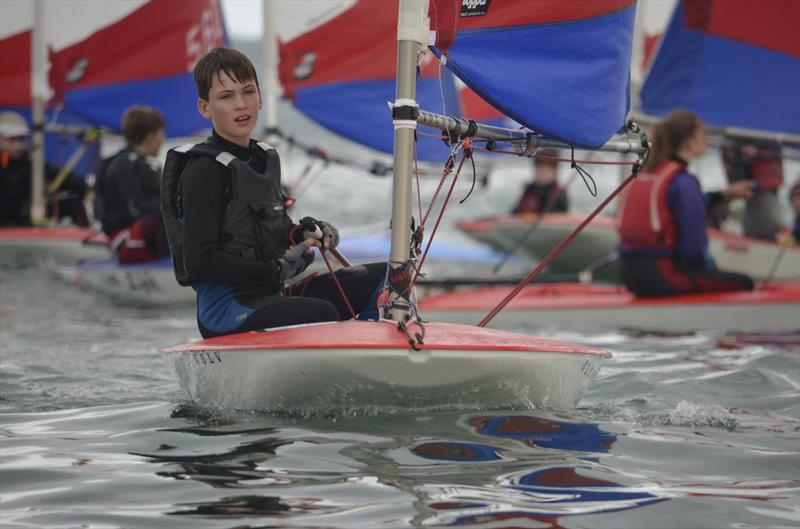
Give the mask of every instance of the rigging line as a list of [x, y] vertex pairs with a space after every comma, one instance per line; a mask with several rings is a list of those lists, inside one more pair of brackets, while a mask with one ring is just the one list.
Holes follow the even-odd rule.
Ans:
[[766, 287], [773, 279], [779, 265], [783, 257], [787, 250], [787, 248], [791, 246], [792, 237], [790, 236], [785, 240], [780, 243], [780, 247], [775, 259], [773, 261], [766, 279], [761, 285], [761, 289], [762, 288]]
[[420, 182], [420, 177], [418, 161], [417, 154], [417, 143], [416, 140], [413, 144], [413, 158], [415, 175], [416, 179], [417, 193], [417, 199], [419, 210], [419, 216], [420, 222], [422, 219], [422, 200]]
[[[312, 173], [311, 170], [313, 164], [313, 160], [307, 164], [306, 169], [299, 179], [297, 183], [294, 184], [294, 198], [299, 199], [314, 183], [323, 173], [328, 164], [324, 163], [320, 166]], [[307, 183], [303, 188], [299, 184], [307, 182]], [[310, 173], [314, 176], [309, 176]]]
[[[443, 55], [439, 60], [438, 73], [438, 80], [441, 102], [442, 104], [443, 114], [447, 116], [446, 107], [446, 102], [444, 94], [442, 71], [444, 66], [444, 62], [445, 60]], [[453, 143], [453, 136], [450, 130], [447, 130], [448, 143], [451, 144]]]
[[455, 163], [455, 156], [463, 143], [463, 140], [459, 140], [456, 144], [451, 147], [450, 155], [445, 163], [442, 176], [425, 214], [420, 221], [420, 226], [424, 227], [436, 201], [438, 200], [438, 196], [441, 190]]
[[464, 155], [470, 159], [472, 167], [473, 173], [472, 172], [473, 177], [472, 182], [470, 189], [467, 194], [463, 199], [459, 201], [459, 204], [463, 204], [467, 200], [474, 190], [477, 178], [476, 169], [474, 158], [472, 151], [472, 138], [466, 138], [464, 148]]
[[[584, 169], [577, 164], [574, 158], [574, 146], [571, 152], [571, 168], [575, 169], [582, 178], [589, 192], [593, 197], [597, 197], [597, 187], [596, 183], [590, 174]], [[591, 186], [590, 187], [589, 182], [591, 182]]]
[[357, 316], [353, 309], [351, 304], [337, 276], [333, 270], [331, 265], [327, 256], [327, 251], [324, 247], [320, 247], [320, 253], [324, 261], [334, 283], [337, 289], [353, 319], [356, 319]]
[[427, 255], [443, 216], [456, 184], [464, 163], [467, 157], [467, 153], [463, 153], [457, 170], [455, 174], [449, 190], [446, 196], [442, 207], [438, 215], [434, 226], [419, 264], [416, 269], [416, 273], [412, 282], [412, 286], [415, 285], [419, 277]]
[[[634, 166], [642, 163], [638, 160], [619, 161], [609, 160], [594, 160], [587, 158], [575, 160], [576, 163], [591, 165], [604, 165], [627, 166]], [[483, 148], [473, 145], [473, 150], [495, 153], [512, 155], [520, 157], [524, 157], [524, 154], [513, 151]], [[571, 158], [558, 157], [541, 155], [534, 156], [527, 156], [530, 158], [561, 162], [572, 162]]]
[[531, 281], [540, 274], [565, 247], [580, 234], [587, 225], [637, 176], [638, 171], [634, 170], [589, 216], [552, 250], [548, 254], [536, 267], [531, 273], [530, 273], [485, 317], [481, 321], [477, 326], [484, 327]]

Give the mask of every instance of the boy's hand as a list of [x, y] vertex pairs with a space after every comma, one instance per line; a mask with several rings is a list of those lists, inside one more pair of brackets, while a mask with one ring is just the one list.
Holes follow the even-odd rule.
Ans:
[[317, 220], [311, 217], [304, 217], [300, 222], [304, 229], [303, 236], [306, 240], [310, 238], [323, 241], [321, 246], [327, 249], [333, 249], [337, 247], [340, 241], [338, 230], [330, 223], [323, 221]]
[[279, 259], [280, 267], [280, 278], [282, 281], [288, 279], [297, 275], [305, 270], [307, 266], [313, 262], [315, 257], [311, 246], [305, 240], [286, 251], [283, 257]]

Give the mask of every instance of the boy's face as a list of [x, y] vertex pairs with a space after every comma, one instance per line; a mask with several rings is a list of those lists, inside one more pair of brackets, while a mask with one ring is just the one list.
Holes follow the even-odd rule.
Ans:
[[261, 106], [261, 97], [258, 88], [253, 80], [247, 80], [243, 82], [237, 82], [232, 79], [224, 72], [219, 72], [213, 79], [208, 101], [202, 99], [198, 99], [198, 109], [203, 116], [211, 120], [217, 133], [226, 139], [238, 145], [245, 146], [249, 145], [250, 135], [256, 124]]

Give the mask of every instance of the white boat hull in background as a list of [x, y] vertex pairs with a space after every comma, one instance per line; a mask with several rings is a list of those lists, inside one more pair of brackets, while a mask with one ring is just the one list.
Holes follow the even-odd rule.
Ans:
[[167, 258], [140, 264], [122, 265], [112, 258], [84, 262], [74, 266], [66, 266], [58, 269], [58, 274], [67, 281], [80, 287], [106, 295], [118, 303], [154, 307], [181, 305], [189, 305], [195, 302], [196, 296], [195, 291], [189, 287], [181, 287], [176, 281], [171, 260]]
[[55, 266], [76, 263], [82, 260], [108, 257], [110, 252], [103, 238], [91, 243], [84, 243], [96, 235], [90, 229], [74, 227], [44, 227], [40, 228], [28, 227], [18, 227], [16, 228], [0, 228], [0, 269], [14, 269]]
[[373, 408], [428, 409], [461, 408], [465, 409], [532, 408], [566, 409], [575, 405], [610, 353], [594, 348], [468, 326], [427, 323], [422, 350], [412, 350], [394, 322], [360, 322], [355, 321], [305, 325], [229, 336], [187, 344], [165, 350], [172, 358], [182, 385], [193, 400], [201, 405], [239, 409], [296, 410], [364, 409]]
[[[583, 221], [583, 217], [561, 214], [547, 214], [540, 223], [535, 215], [508, 216], [459, 223], [458, 227], [473, 239], [497, 247], [518, 247], [520, 252], [535, 260], [541, 260]], [[757, 280], [795, 281], [800, 279], [800, 247], [786, 248], [778, 260], [781, 247], [776, 243], [708, 229], [709, 249], [720, 269], [746, 274]], [[617, 250], [618, 238], [612, 218], [598, 217], [591, 222], [578, 237], [555, 258], [548, 268], [549, 272], [566, 274], [579, 273], [587, 267], [606, 258]], [[618, 279], [618, 263], [613, 263], [594, 276], [603, 279], [614, 280]], [[535, 232], [530, 230], [538, 222]], [[775, 269], [771, 278], [773, 265]]]
[[711, 229], [707, 231], [709, 236], [709, 250], [714, 257], [717, 265], [722, 270], [747, 274], [759, 282], [768, 279], [778, 281], [795, 281], [800, 280], [800, 247], [793, 247], [781, 249], [780, 245], [772, 242], [745, 237]]
[[[561, 330], [595, 331], [604, 330], [628, 330], [662, 332], [727, 331], [756, 332], [777, 332], [796, 331], [800, 329], [800, 282], [786, 282], [760, 286], [753, 292], [700, 293], [656, 298], [636, 298], [622, 287], [560, 283], [531, 285], [522, 290], [489, 324], [495, 328], [532, 329], [553, 328]], [[422, 316], [440, 321], [475, 324], [484, 317], [511, 291], [511, 287], [483, 287], [432, 295], [420, 301], [419, 305]]]

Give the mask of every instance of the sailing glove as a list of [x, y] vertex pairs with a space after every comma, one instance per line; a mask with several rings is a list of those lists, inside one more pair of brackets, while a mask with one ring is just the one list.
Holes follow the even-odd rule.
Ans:
[[325, 221], [317, 220], [311, 217], [304, 217], [300, 222], [304, 229], [303, 238], [323, 239], [329, 236], [330, 238], [330, 242], [326, 248], [329, 249], [333, 249], [337, 247], [340, 241], [340, 237], [337, 229], [331, 224]]
[[309, 245], [305, 242], [301, 242], [287, 250], [279, 261], [280, 265], [280, 277], [281, 281], [294, 277], [305, 270], [314, 260], [315, 256]]

